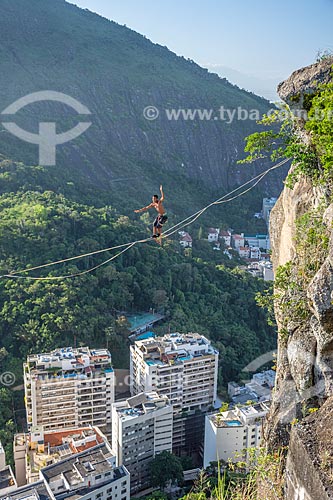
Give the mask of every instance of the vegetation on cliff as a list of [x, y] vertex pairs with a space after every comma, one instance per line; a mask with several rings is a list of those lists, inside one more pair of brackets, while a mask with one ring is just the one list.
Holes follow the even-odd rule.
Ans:
[[[279, 158], [290, 158], [292, 162], [292, 168], [286, 180], [286, 186], [292, 188], [301, 175], [305, 175], [315, 184], [328, 184], [331, 189], [333, 184], [333, 83], [317, 85], [316, 91], [302, 96], [303, 101], [299, 108], [294, 112], [286, 105], [281, 105], [280, 109], [263, 118], [260, 123], [267, 127], [274, 127], [267, 131], [257, 132], [248, 137], [245, 150], [249, 155], [241, 163], [251, 162], [269, 155], [274, 162]], [[298, 103], [301, 98], [301, 94], [290, 97], [291, 102]]]

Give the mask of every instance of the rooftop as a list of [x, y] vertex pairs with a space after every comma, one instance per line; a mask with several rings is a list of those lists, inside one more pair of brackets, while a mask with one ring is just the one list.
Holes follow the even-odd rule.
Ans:
[[89, 426], [81, 428], [43, 432], [43, 427], [38, 428], [33, 427], [31, 433], [25, 435], [21, 434], [15, 436], [15, 444], [23, 444], [24, 441], [30, 459], [27, 468], [27, 473], [32, 476], [38, 476], [40, 470], [47, 465], [55, 464], [64, 459], [74, 454], [88, 450], [93, 447], [104, 442], [105, 438], [98, 428]]
[[1, 494], [1, 490], [5, 490], [12, 487], [16, 487], [16, 482], [15, 477], [10, 466], [6, 466], [5, 468], [0, 471], [0, 496]]
[[144, 333], [136, 337], [136, 340], [143, 340], [151, 338], [154, 338], [156, 336], [154, 332], [149, 331]]
[[[0, 491], [0, 500], [50, 500], [54, 498], [57, 500], [77, 500], [83, 496], [87, 495], [92, 491], [100, 487], [104, 484], [108, 484], [123, 477], [128, 477], [128, 472], [123, 466], [119, 467], [115, 467], [115, 458], [109, 446], [104, 443], [94, 447], [93, 449], [78, 454], [57, 464], [46, 467], [41, 472], [43, 480], [30, 485], [24, 486], [5, 496], [2, 496]], [[49, 487], [53, 494], [52, 496], [47, 492]], [[90, 481], [93, 476], [95, 481]]]
[[155, 365], [162, 366], [180, 364], [188, 362], [200, 357], [218, 354], [206, 337], [197, 333], [190, 333], [184, 334], [176, 333], [172, 333], [159, 337], [151, 338], [135, 341], [135, 348], [140, 350], [147, 365], [151, 366]]
[[68, 360], [75, 360], [79, 363], [83, 363], [84, 358], [101, 359], [111, 359], [111, 355], [109, 351], [105, 349], [91, 349], [88, 347], [72, 348], [74, 347], [68, 347], [56, 349], [47, 353], [33, 354], [28, 356], [28, 362], [47, 363], [45, 362]]
[[249, 238], [260, 239], [265, 239], [270, 237], [266, 234], [247, 235], [246, 234], [244, 235], [245, 239]]
[[160, 396], [155, 390], [150, 392], [144, 392], [130, 398], [125, 401], [117, 403], [114, 406], [118, 414], [122, 420], [130, 420], [142, 415], [143, 415], [164, 407], [170, 406], [168, 398], [165, 396]]
[[[90, 450], [86, 451], [64, 460], [57, 464], [44, 468], [41, 472], [45, 482], [51, 489], [56, 488], [54, 494], [57, 499], [79, 498], [87, 494], [94, 489], [98, 488], [103, 484], [111, 482], [127, 475], [127, 470], [123, 467], [114, 467], [114, 456], [111, 451], [110, 447], [103, 443]], [[94, 477], [94, 481], [90, 480]]]
[[83, 347], [77, 348], [67, 347], [53, 350], [47, 353], [42, 353], [29, 355], [25, 367], [25, 372], [28, 379], [30, 374], [37, 377], [41, 376], [43, 379], [48, 378], [54, 378], [54, 376], [76, 377], [79, 375], [86, 379], [87, 374], [98, 367], [98, 369], [102, 367], [111, 370], [111, 353], [106, 349], [91, 349], [88, 347]]
[[181, 237], [180, 241], [188, 242], [192, 242], [192, 237], [187, 233], [186, 233]]
[[246, 405], [240, 408], [237, 408], [220, 413], [215, 413], [208, 417], [213, 423], [215, 427], [219, 428], [224, 427], [237, 427], [244, 426], [250, 424], [252, 425], [254, 421], [258, 421], [259, 424], [267, 413], [269, 409], [269, 405], [268, 401], [263, 403], [258, 403], [254, 405]]
[[43, 481], [39, 481], [30, 485], [23, 486], [8, 495], [2, 496], [0, 491], [0, 500], [51, 500], [51, 496], [49, 494]]
[[256, 394], [259, 399], [259, 400], [266, 399], [270, 399], [271, 391], [272, 388], [267, 384], [259, 384], [254, 381], [252, 382], [246, 384], [246, 385], [248, 389], [252, 392]]
[[249, 401], [253, 402], [254, 401], [258, 401], [258, 397], [256, 394], [245, 388], [245, 390], [240, 392], [239, 394], [232, 397], [232, 402], [236, 405], [243, 405], [247, 403]]

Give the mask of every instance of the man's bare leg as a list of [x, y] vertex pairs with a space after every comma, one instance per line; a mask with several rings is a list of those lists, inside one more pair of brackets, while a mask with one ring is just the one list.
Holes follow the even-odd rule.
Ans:
[[162, 228], [160, 228], [159, 231], [159, 233], [157, 241], [160, 245], [161, 247], [162, 245]]

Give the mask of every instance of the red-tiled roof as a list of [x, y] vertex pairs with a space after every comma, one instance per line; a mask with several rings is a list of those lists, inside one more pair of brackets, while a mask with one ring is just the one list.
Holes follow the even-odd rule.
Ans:
[[[49, 443], [51, 447], [59, 446], [63, 444], [63, 438], [69, 438], [80, 435], [79, 439], [83, 439], [82, 435], [84, 431], [91, 431], [91, 428], [79, 428], [77, 429], [73, 429], [65, 430], [57, 432], [47, 433], [44, 434], [44, 442]], [[84, 446], [79, 447], [80, 451], [84, 451], [84, 450], [96, 445], [98, 443], [102, 443], [103, 439], [97, 434], [95, 434], [95, 441], [89, 442]], [[73, 452], [76, 453], [75, 448], [71, 446]]]

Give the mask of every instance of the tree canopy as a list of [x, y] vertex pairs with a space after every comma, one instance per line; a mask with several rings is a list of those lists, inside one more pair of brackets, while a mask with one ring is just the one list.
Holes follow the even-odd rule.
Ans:
[[151, 479], [151, 485], [154, 487], [158, 487], [163, 490], [167, 485], [170, 481], [173, 484], [177, 483], [181, 483], [183, 479], [183, 470], [181, 460], [177, 457], [168, 451], [164, 451], [156, 456], [153, 460], [150, 465]]

